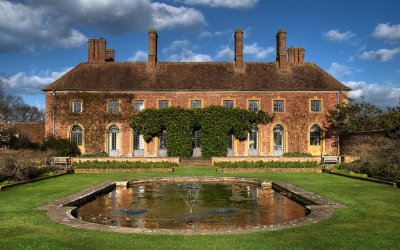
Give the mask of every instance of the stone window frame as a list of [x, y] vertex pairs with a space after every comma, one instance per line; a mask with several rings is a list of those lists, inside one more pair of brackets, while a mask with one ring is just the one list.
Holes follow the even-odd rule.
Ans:
[[[121, 104], [119, 99], [108, 99], [107, 102], [107, 112], [109, 113], [116, 114], [120, 113], [121, 109], [120, 104]], [[110, 102], [117, 102], [118, 106], [118, 110], [116, 111], [110, 111]]]
[[[314, 97], [309, 99], [309, 112], [312, 113], [322, 113], [323, 111], [323, 100], [322, 98], [318, 98], [317, 96]], [[312, 108], [312, 101], [320, 101], [320, 111], [313, 111]]]
[[227, 101], [232, 101], [233, 103], [233, 107], [231, 108], [235, 108], [236, 106], [236, 100], [233, 98], [225, 98], [221, 100], [221, 104], [224, 108], [225, 107], [224, 102]]
[[[310, 126], [308, 135], [309, 139], [309, 146], [321, 146], [323, 142], [323, 130], [322, 126], [317, 123], [314, 123]], [[319, 131], [319, 136], [314, 138], [313, 139], [313, 135], [314, 131], [312, 131], [313, 127], [317, 127]], [[316, 142], [315, 144], [313, 143]]]
[[[273, 98], [272, 97], [271, 104], [271, 109], [272, 113], [277, 113], [282, 114], [287, 112], [287, 103], [286, 98], [282, 98], [278, 96], [279, 97]], [[283, 111], [275, 111], [274, 106], [274, 102], [276, 101], [283, 101]]]
[[260, 111], [261, 109], [262, 111], [261, 104], [261, 100], [260, 98], [252, 97], [251, 98], [247, 98], [246, 101], [246, 106], [247, 110], [250, 110], [249, 105], [251, 100], [252, 101], [257, 101], [258, 103], [258, 110], [256, 112]]
[[132, 110], [135, 112], [138, 112], [142, 110], [136, 111], [135, 108], [135, 107], [134, 103], [138, 101], [142, 101], [143, 103], [143, 109], [141, 110], [147, 109], [146, 108], [146, 99], [136, 99], [132, 100]]
[[[83, 113], [83, 101], [80, 99], [74, 99], [72, 100], [71, 100], [70, 104], [71, 108], [71, 112], [75, 114]], [[74, 109], [75, 107], [74, 103], [76, 102], [79, 101], [80, 103], [80, 111], [76, 111], [76, 113]]]
[[204, 99], [200, 98], [191, 98], [190, 100], [189, 98], [188, 105], [189, 109], [196, 109], [192, 107], [192, 101], [200, 101], [200, 108], [204, 108]]
[[[161, 109], [171, 107], [172, 105], [171, 99], [165, 98], [161, 98], [157, 99], [157, 109]], [[166, 107], [160, 108], [160, 101], [168, 101], [168, 107]]]
[[78, 123], [75, 123], [71, 125], [69, 129], [69, 137], [72, 144], [73, 142], [73, 136], [72, 132], [75, 127], [79, 127], [81, 130], [81, 145], [77, 145], [78, 148], [80, 149], [81, 153], [85, 153], [85, 134], [86, 130], [82, 124]]
[[133, 150], [144, 150], [145, 143], [146, 143], [143, 137], [143, 134], [136, 130], [133, 130], [132, 132], [133, 139], [132, 137], [133, 142], [132, 144]]

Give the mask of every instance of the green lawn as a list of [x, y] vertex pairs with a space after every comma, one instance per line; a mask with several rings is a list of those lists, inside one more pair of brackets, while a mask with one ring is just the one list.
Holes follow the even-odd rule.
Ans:
[[[338, 176], [316, 173], [284, 173], [240, 174], [216, 174], [214, 168], [191, 169], [184, 169], [176, 168], [175, 173], [163, 174], [159, 173], [133, 174], [75, 174], [37, 182], [16, 187], [0, 192], [0, 249], [158, 249], [277, 249], [281, 248], [314, 249], [330, 248], [343, 249], [400, 249], [400, 190], [389, 186], [350, 179]], [[338, 209], [333, 217], [318, 223], [297, 228], [236, 235], [210, 235], [188, 236], [146, 235], [111, 233], [73, 228], [50, 221], [46, 216], [44, 211], [35, 210], [38, 206], [107, 180], [120, 180], [143, 176], [160, 176], [187, 175], [192, 176], [207, 175], [244, 176], [286, 181], [344, 204], [346, 208]]]

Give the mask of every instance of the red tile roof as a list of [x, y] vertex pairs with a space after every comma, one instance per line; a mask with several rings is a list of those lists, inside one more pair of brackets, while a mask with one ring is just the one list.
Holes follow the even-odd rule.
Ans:
[[301, 63], [291, 64], [287, 71], [280, 70], [275, 62], [246, 62], [244, 72], [235, 71], [234, 63], [228, 62], [158, 62], [155, 71], [147, 71], [147, 62], [123, 62], [89, 63], [85, 62], [79, 64], [62, 77], [43, 89], [45, 91], [57, 90], [62, 91], [91, 91], [95, 90], [106, 91], [176, 91], [180, 90], [193, 91], [215, 91], [219, 90], [230, 91], [347, 91], [352, 90], [344, 85], [313, 63]]

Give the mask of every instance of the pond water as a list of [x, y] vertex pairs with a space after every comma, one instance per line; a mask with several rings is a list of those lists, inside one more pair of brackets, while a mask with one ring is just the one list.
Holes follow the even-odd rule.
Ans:
[[178, 183], [172, 182], [159, 182], [161, 183], [132, 185], [128, 188], [117, 188], [112, 192], [98, 197], [92, 201], [78, 208], [76, 215], [78, 219], [90, 222], [108, 225], [137, 228], [160, 229], [207, 229], [216, 230], [223, 229], [246, 228], [285, 222], [305, 217], [306, 213], [305, 207], [276, 192], [271, 188], [265, 188], [255, 184], [237, 183], [220, 183], [182, 182]]

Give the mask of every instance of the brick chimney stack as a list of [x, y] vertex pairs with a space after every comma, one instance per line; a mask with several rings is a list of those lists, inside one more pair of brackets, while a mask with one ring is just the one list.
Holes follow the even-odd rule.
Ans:
[[235, 40], [234, 46], [235, 48], [235, 58], [234, 56], [235, 64], [235, 68], [238, 70], [242, 70], [244, 69], [243, 52], [243, 30], [241, 29], [237, 29], [234, 36]]
[[277, 41], [276, 47], [277, 45], [276, 51], [277, 53], [276, 58], [277, 63], [278, 61], [279, 67], [280, 69], [285, 70], [287, 69], [287, 64], [286, 45], [286, 32], [284, 29], [280, 29], [282, 30], [279, 30], [276, 37]]
[[300, 63], [304, 62], [305, 53], [305, 49], [301, 47], [291, 47], [289, 48], [288, 49], [288, 62], [291, 63]]
[[88, 62], [105, 62], [106, 60], [106, 40], [103, 38], [100, 38], [96, 39], [89, 39], [88, 42]]
[[151, 70], [155, 70], [157, 61], [157, 40], [158, 36], [156, 30], [149, 30], [148, 33], [149, 44], [148, 55], [148, 69]]
[[109, 62], [114, 62], [115, 58], [115, 50], [113, 49], [106, 49], [106, 61]]

